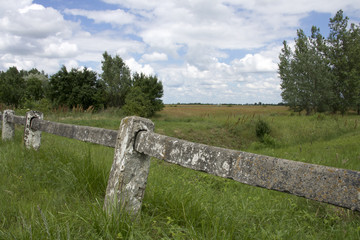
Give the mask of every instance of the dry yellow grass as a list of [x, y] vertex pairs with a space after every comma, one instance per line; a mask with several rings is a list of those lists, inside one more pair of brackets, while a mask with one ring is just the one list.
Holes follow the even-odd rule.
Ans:
[[245, 114], [249, 115], [256, 114], [256, 115], [261, 114], [270, 114], [274, 113], [281, 114], [288, 114], [289, 112], [288, 107], [282, 106], [275, 106], [259, 105], [257, 106], [251, 105], [194, 105], [166, 105], [164, 109], [158, 114], [162, 117], [184, 118], [189, 117], [219, 116], [240, 115]]

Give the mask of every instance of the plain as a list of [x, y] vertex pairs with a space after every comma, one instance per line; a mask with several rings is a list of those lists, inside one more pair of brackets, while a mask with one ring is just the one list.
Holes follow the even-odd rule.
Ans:
[[[22, 142], [23, 128], [17, 127], [15, 141], [0, 142], [0, 239], [206, 239], [360, 239], [360, 213], [290, 195], [246, 185], [166, 163], [156, 159], [152, 160], [142, 211], [137, 221], [132, 221], [122, 212], [116, 212], [109, 217], [102, 209], [107, 180], [113, 157], [113, 149], [101, 146], [80, 142], [43, 133], [40, 151], [26, 150]], [[360, 129], [358, 125], [359, 115], [349, 114], [344, 116], [320, 114], [309, 116], [294, 114], [284, 106], [188, 105], [169, 105], [152, 119], [155, 124], [155, 131], [162, 134], [200, 143], [233, 149], [246, 151], [288, 159], [360, 171]], [[121, 112], [113, 109], [97, 113], [71, 112], [45, 113], [45, 119], [60, 122], [113, 129], [118, 129], [122, 116]], [[259, 122], [263, 122], [266, 129], [263, 135], [258, 135]], [[16, 115], [24, 115], [24, 111], [17, 111]]]

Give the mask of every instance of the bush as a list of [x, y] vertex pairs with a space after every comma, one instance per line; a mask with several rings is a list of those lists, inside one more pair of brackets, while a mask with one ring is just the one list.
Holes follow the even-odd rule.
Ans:
[[263, 140], [265, 135], [269, 135], [271, 132], [271, 130], [269, 124], [265, 121], [260, 119], [256, 124], [256, 135], [262, 142]]
[[275, 147], [276, 145], [276, 140], [274, 138], [267, 134], [265, 134], [262, 139], [262, 142], [268, 147]]
[[127, 95], [125, 100], [125, 104], [122, 109], [125, 115], [130, 116], [130, 115], [134, 115], [142, 117], [148, 117], [152, 116], [154, 112], [151, 103], [146, 97], [144, 93], [142, 92], [140, 88], [136, 87], [135, 87], [131, 89], [131, 90]]
[[41, 112], [46, 113], [50, 112], [52, 108], [52, 104], [50, 100], [45, 98], [38, 100], [37, 101], [33, 100], [26, 99], [24, 104], [24, 108], [27, 109], [32, 110], [36, 110]]

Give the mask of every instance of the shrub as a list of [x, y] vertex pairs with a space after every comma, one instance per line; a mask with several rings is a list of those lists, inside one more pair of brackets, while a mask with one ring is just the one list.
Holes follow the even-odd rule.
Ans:
[[134, 115], [142, 117], [148, 117], [152, 116], [154, 112], [151, 103], [146, 97], [146, 96], [141, 90], [139, 87], [135, 87], [131, 89], [131, 90], [127, 95], [125, 100], [125, 104], [122, 109], [125, 115], [130, 116], [130, 115]]
[[273, 137], [268, 134], [265, 134], [262, 139], [262, 142], [266, 145], [264, 146], [271, 147], [275, 147], [276, 145], [276, 141]]
[[44, 99], [36, 100], [38, 101], [26, 99], [24, 104], [24, 108], [26, 109], [35, 110], [45, 113], [46, 113], [50, 112], [52, 108], [52, 104], [50, 100], [46, 98], [42, 98]]
[[262, 142], [263, 140], [265, 135], [269, 135], [271, 132], [271, 130], [269, 124], [265, 121], [260, 119], [256, 124], [256, 128], [255, 126], [256, 131], [256, 135]]

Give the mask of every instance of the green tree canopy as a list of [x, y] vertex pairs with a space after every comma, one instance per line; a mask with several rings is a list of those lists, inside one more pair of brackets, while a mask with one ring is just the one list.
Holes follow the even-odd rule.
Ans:
[[294, 51], [293, 52], [285, 40], [279, 57], [280, 61], [278, 66], [281, 80], [282, 95], [283, 101], [296, 111], [306, 110], [308, 114], [314, 111], [319, 112], [330, 110], [344, 112], [350, 108], [357, 108], [360, 114], [360, 64], [359, 60], [360, 50], [360, 33], [359, 26], [352, 24], [350, 28], [347, 28], [348, 18], [344, 18], [341, 9], [330, 21], [330, 34], [327, 40], [320, 33], [320, 29], [314, 26], [312, 29], [311, 36], [307, 37], [301, 28], [297, 32]]
[[25, 95], [25, 99], [29, 101], [38, 101], [46, 97], [45, 96], [45, 95], [48, 88], [48, 76], [46, 76], [42, 71], [42, 73], [37, 70], [38, 69], [33, 69], [28, 72], [28, 74], [24, 78], [26, 85]]
[[135, 115], [143, 117], [148, 117], [152, 116], [153, 112], [152, 111], [152, 106], [150, 101], [140, 87], [133, 87], [127, 95], [125, 100], [125, 104], [122, 109], [125, 115], [129, 116], [131, 115]]
[[156, 76], [146, 75], [142, 73], [134, 73], [131, 77], [130, 69], [119, 56], [112, 57], [106, 51], [103, 55], [102, 68], [103, 72], [101, 76], [106, 85], [106, 91], [108, 95], [107, 102], [109, 106], [116, 107], [121, 107], [126, 115], [136, 115], [144, 117], [151, 117], [156, 111], [160, 111], [164, 106], [161, 98], [163, 95], [163, 86]]
[[25, 86], [25, 81], [23, 77], [26, 73], [22, 71], [19, 72], [17, 68], [15, 67], [11, 67], [5, 72], [1, 72], [0, 75], [0, 100], [1, 102], [6, 104], [7, 105], [12, 105], [16, 107], [19, 107], [22, 103], [24, 99]]
[[360, 112], [360, 61], [359, 63], [360, 55], [360, 34], [359, 25], [352, 24], [349, 29], [348, 24], [349, 18], [343, 16], [343, 11], [339, 10], [336, 14], [330, 21], [329, 25], [330, 29], [330, 34], [328, 40], [329, 52], [328, 56], [330, 61], [331, 67], [335, 80], [333, 90], [336, 98], [332, 106], [334, 111], [340, 110], [343, 113], [351, 107], [357, 107], [359, 114]]
[[297, 38], [295, 41], [295, 50], [293, 53], [285, 40], [284, 42], [284, 46], [279, 56], [280, 60], [279, 67], [279, 73], [282, 80], [281, 84], [282, 92], [282, 98], [293, 110], [298, 111], [306, 110], [307, 114], [309, 114], [313, 111], [325, 111], [327, 108], [327, 103], [331, 98], [331, 94], [330, 90], [332, 80], [329, 67], [323, 52], [325, 45], [323, 38], [316, 27], [312, 27], [312, 37], [307, 37], [301, 29], [297, 31]]
[[103, 55], [102, 68], [103, 74], [102, 72], [101, 76], [106, 85], [107, 98], [107, 102], [109, 106], [116, 107], [120, 107], [124, 105], [126, 96], [128, 92], [131, 87], [131, 73], [128, 67], [121, 58], [117, 54], [114, 58], [106, 52]]
[[104, 106], [106, 94], [105, 93], [105, 85], [101, 79], [97, 79], [97, 73], [86, 68], [81, 70], [73, 68], [69, 73], [64, 65], [59, 72], [50, 77], [49, 96], [55, 106], [63, 105], [71, 108], [79, 105], [86, 109], [91, 106], [98, 108]]
[[158, 80], [159, 79], [155, 76], [148, 75], [150, 76], [148, 76], [142, 73], [136, 73], [133, 75], [132, 84], [132, 89], [137, 88], [139, 88], [142, 92], [147, 100], [149, 101], [151, 106], [148, 108], [149, 116], [151, 116], [157, 111], [159, 111], [163, 109], [164, 105], [161, 99], [163, 96], [163, 87], [162, 82]]
[[10, 106], [20, 107], [44, 109], [48, 110], [52, 107], [65, 106], [72, 108], [80, 105], [84, 110], [92, 106], [96, 109], [109, 106], [123, 108], [124, 112], [130, 115], [137, 115], [145, 117], [149, 117], [164, 107], [161, 97], [163, 96], [163, 86], [156, 76], [146, 75], [142, 73], [134, 73], [132, 76], [129, 68], [119, 56], [112, 57], [106, 51], [103, 55], [102, 67], [103, 71], [99, 79], [97, 73], [86, 68], [82, 69], [78, 69], [72, 68], [69, 72], [65, 66], [62, 66], [60, 70], [49, 78], [43, 71], [41, 72], [36, 69], [18, 71], [16, 67], [11, 67], [5, 72], [0, 71], [0, 102]]

